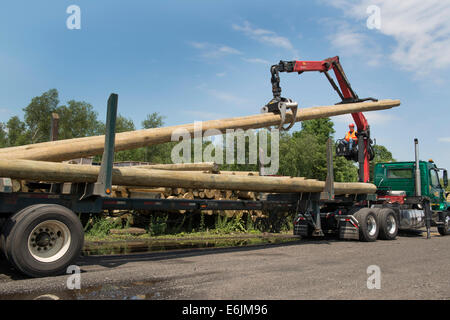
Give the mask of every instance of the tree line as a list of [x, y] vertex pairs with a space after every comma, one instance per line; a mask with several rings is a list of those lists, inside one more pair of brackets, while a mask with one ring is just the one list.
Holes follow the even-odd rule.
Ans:
[[[0, 122], [0, 147], [9, 147], [49, 141], [51, 126], [51, 114], [56, 112], [59, 116], [59, 140], [105, 134], [105, 123], [98, 119], [98, 114], [94, 109], [92, 105], [84, 101], [71, 100], [61, 106], [57, 89], [51, 89], [39, 96], [32, 98], [30, 103], [23, 110], [23, 120], [16, 116], [11, 117], [7, 122]], [[326, 178], [326, 143], [329, 137], [334, 138], [334, 124], [330, 118], [322, 118], [302, 122], [300, 131], [282, 132], [280, 136], [279, 149], [279, 175], [298, 176], [323, 180]], [[172, 142], [131, 150], [116, 152], [114, 161], [139, 161], [155, 163], [171, 163], [171, 148], [178, 142]], [[358, 169], [355, 163], [344, 158], [334, 156], [334, 164], [335, 180], [348, 182], [357, 181], [358, 177]], [[375, 157], [371, 164], [372, 177], [374, 164], [378, 162], [395, 161], [390, 151], [382, 145], [374, 145]], [[155, 128], [164, 126], [164, 117], [157, 113], [150, 113], [140, 124], [142, 129]], [[136, 130], [137, 128], [133, 120], [118, 114], [116, 125], [116, 132], [122, 132]], [[258, 171], [258, 164], [225, 164], [220, 166], [222, 170], [249, 171]], [[203, 143], [204, 148], [211, 143], [207, 141]]]

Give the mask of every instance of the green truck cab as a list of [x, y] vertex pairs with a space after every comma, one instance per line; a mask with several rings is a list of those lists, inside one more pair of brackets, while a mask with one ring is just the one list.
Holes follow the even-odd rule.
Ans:
[[[415, 170], [415, 162], [386, 162], [376, 164], [374, 172], [374, 183], [379, 190], [394, 191], [404, 191], [406, 197], [412, 197], [416, 195], [416, 190], [415, 185], [416, 181]], [[420, 174], [421, 196], [430, 198], [431, 210], [446, 211], [450, 209], [450, 203], [446, 201], [447, 196], [445, 190], [448, 184], [448, 179], [447, 170], [437, 167], [433, 161], [429, 160], [428, 162], [424, 161], [419, 161]], [[442, 171], [442, 180], [440, 177], [440, 171]], [[443, 182], [441, 185], [441, 179]]]

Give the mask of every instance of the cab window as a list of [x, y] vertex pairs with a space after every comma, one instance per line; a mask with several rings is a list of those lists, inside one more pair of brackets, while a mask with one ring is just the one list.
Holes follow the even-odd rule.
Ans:
[[409, 179], [413, 178], [413, 173], [412, 169], [408, 168], [389, 168], [387, 172], [387, 178], [390, 179]]
[[438, 174], [436, 170], [430, 170], [431, 184], [432, 186], [436, 188], [440, 187], [440, 184]]

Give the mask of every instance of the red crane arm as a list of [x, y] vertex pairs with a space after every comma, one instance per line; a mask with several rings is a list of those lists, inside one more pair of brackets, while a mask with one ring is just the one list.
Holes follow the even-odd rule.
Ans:
[[[331, 69], [333, 70], [341, 90], [340, 95], [343, 100], [357, 100], [358, 97], [351, 88], [339, 61], [339, 56], [334, 56], [336, 57], [329, 58], [322, 61], [295, 61], [294, 66], [292, 71], [300, 73], [310, 71], [327, 72]], [[353, 113], [352, 116], [356, 124], [358, 131], [364, 131], [368, 129], [368, 122], [363, 113], [359, 112], [360, 113]]]
[[[300, 74], [304, 72], [317, 71], [325, 74], [330, 83], [342, 100], [342, 103], [361, 102], [369, 100], [378, 101], [373, 98], [360, 99], [352, 88], [347, 78], [339, 61], [339, 57], [337, 56], [321, 61], [282, 61], [277, 65], [272, 66], [271, 70], [272, 76], [272, 89], [275, 100], [281, 99], [281, 88], [279, 85], [280, 81], [278, 72], [297, 72]], [[369, 165], [370, 157], [369, 153], [370, 135], [369, 125], [367, 120], [362, 112], [351, 114], [357, 127], [359, 139], [364, 139], [364, 147], [363, 154], [359, 157], [360, 167], [360, 182], [369, 182]], [[339, 88], [328, 72], [332, 68], [339, 86]]]

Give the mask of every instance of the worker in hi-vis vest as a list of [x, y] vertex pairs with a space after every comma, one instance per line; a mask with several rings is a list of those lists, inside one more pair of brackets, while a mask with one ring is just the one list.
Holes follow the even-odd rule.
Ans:
[[351, 151], [353, 147], [354, 144], [356, 144], [358, 139], [356, 135], [356, 131], [354, 129], [354, 125], [353, 123], [349, 125], [349, 130], [346, 135], [345, 138], [345, 143], [349, 146], [349, 150]]

